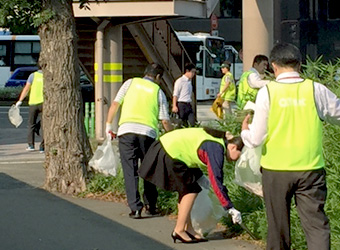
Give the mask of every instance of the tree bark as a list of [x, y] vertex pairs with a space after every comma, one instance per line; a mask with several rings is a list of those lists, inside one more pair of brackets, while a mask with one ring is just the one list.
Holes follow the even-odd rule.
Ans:
[[80, 86], [79, 71], [79, 64], [77, 50], [77, 39], [75, 27], [75, 22], [71, 0], [43, 0], [43, 10], [51, 10], [56, 14], [48, 22], [41, 25], [39, 30], [39, 34], [41, 39], [41, 50], [39, 62], [42, 68], [44, 79], [43, 127], [44, 138], [45, 142], [45, 161], [46, 177], [44, 186], [47, 190], [70, 194], [75, 194], [84, 191], [86, 187], [87, 165], [92, 153], [88, 139], [85, 132]]

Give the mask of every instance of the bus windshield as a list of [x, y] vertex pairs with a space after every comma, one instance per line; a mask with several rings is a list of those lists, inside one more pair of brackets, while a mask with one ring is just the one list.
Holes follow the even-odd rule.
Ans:
[[217, 39], [208, 38], [206, 44], [206, 46], [209, 51], [210, 52], [206, 51], [206, 67], [205, 76], [207, 77], [220, 78], [222, 77], [222, 73], [220, 69], [220, 66], [223, 62], [225, 57], [224, 46], [224, 41]]
[[203, 53], [200, 54], [200, 56], [199, 60], [197, 60], [196, 55], [199, 50], [200, 46], [204, 46], [203, 41], [182, 41], [182, 43], [189, 56], [193, 62], [196, 62], [197, 75], [202, 75], [203, 67]]

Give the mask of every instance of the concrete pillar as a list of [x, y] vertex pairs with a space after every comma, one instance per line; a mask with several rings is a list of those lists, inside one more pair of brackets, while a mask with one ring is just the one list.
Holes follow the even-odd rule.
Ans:
[[243, 0], [242, 21], [242, 32], [243, 54], [243, 71], [248, 70], [252, 65], [253, 58], [258, 54], [263, 54], [269, 57], [270, 50], [273, 46], [274, 36], [274, 0]]
[[105, 20], [100, 24], [98, 25], [97, 29], [95, 45], [95, 65], [94, 63], [95, 74], [94, 78], [95, 84], [95, 136], [97, 140], [101, 140], [104, 138], [103, 133], [104, 114], [103, 111], [104, 98], [103, 93], [103, 64], [104, 56], [106, 53], [104, 46], [104, 32], [106, 27], [109, 23], [109, 21]]
[[[122, 25], [115, 25], [111, 23], [109, 27], [106, 30], [106, 38], [105, 45], [109, 52], [105, 55], [104, 70], [104, 98], [107, 103], [104, 107], [104, 116], [106, 121], [108, 109], [110, 106], [123, 82], [123, 36]], [[118, 130], [118, 123], [120, 114], [119, 110], [112, 123], [114, 128], [114, 132]]]
[[[114, 25], [108, 21], [104, 21], [97, 27], [97, 37], [95, 45], [95, 123], [95, 132], [96, 140], [101, 141], [105, 140], [105, 128], [108, 110], [122, 83], [123, 79], [123, 50], [122, 25]], [[115, 132], [118, 128], [119, 112], [113, 122]]]

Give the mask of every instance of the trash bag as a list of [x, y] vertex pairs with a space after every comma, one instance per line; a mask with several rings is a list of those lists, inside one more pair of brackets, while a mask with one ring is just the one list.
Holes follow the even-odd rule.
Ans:
[[20, 111], [18, 107], [16, 105], [12, 105], [10, 109], [9, 108], [8, 116], [11, 123], [17, 128], [20, 126], [23, 121], [23, 119], [21, 115], [20, 116]]
[[201, 235], [206, 236], [214, 229], [215, 229], [218, 223], [225, 214], [226, 216], [226, 211], [224, 210], [215, 194], [211, 189], [207, 189], [202, 186], [202, 191], [198, 195], [196, 199], [191, 212], [191, 216], [192, 224], [196, 232], [200, 233]]
[[177, 128], [182, 126], [182, 121], [179, 117], [178, 113], [171, 113], [170, 116], [170, 122]]
[[96, 170], [97, 171], [106, 175], [109, 175], [116, 176], [120, 162], [118, 150], [118, 146], [113, 146], [110, 138], [107, 138], [100, 147], [99, 145], [93, 156], [89, 162], [89, 166]]
[[223, 110], [222, 106], [224, 101], [221, 97], [217, 97], [213, 103], [210, 109], [218, 118], [223, 119]]
[[260, 171], [260, 162], [262, 151], [262, 146], [257, 147], [255, 148], [251, 148], [244, 146], [240, 157], [237, 161], [235, 165], [235, 183], [243, 187], [249, 191], [263, 198], [262, 185], [262, 175]]

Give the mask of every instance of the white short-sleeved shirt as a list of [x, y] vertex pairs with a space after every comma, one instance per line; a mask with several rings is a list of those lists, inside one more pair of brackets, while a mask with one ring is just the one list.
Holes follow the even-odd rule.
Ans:
[[[124, 123], [119, 126], [117, 133], [118, 136], [129, 133], [133, 133], [148, 136], [152, 138], [156, 138], [157, 134], [155, 130], [149, 126], [138, 123]], [[158, 119], [161, 120], [169, 120], [170, 118], [169, 119], [168, 105], [166, 97], [163, 91], [160, 89], [158, 93], [158, 98], [159, 110]], [[123, 100], [132, 81], [132, 79], [128, 79], [130, 80], [125, 81], [122, 86], [119, 90], [114, 100], [114, 101], [119, 103], [122, 104]], [[148, 78], [144, 78], [144, 79], [149, 80]]]
[[264, 86], [268, 83], [269, 83], [269, 80], [263, 80], [260, 74], [255, 68], [251, 68], [250, 71], [253, 73], [250, 73], [247, 80], [250, 87], [254, 88], [259, 89]]
[[186, 102], [188, 103], [192, 101], [192, 84], [190, 79], [184, 75], [183, 75], [175, 81], [174, 86], [173, 96], [175, 96], [179, 99], [176, 100], [179, 102]]

